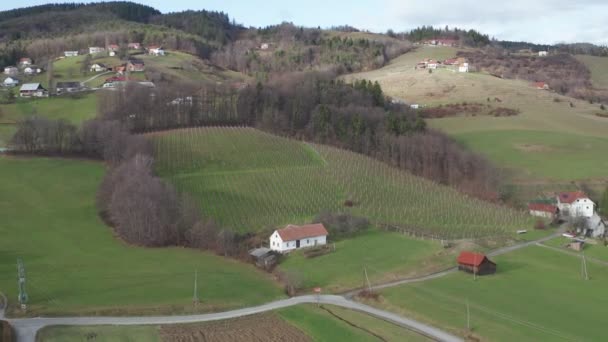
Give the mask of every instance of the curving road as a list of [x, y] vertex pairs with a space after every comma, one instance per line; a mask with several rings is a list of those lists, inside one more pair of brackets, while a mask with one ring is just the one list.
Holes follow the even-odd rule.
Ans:
[[363, 304], [349, 300], [341, 296], [333, 295], [305, 295], [276, 301], [258, 306], [223, 312], [197, 315], [171, 316], [127, 317], [74, 317], [9, 319], [16, 332], [18, 342], [34, 342], [37, 331], [45, 326], [56, 325], [149, 325], [190, 323], [220, 320], [245, 316], [305, 303], [316, 303], [333, 305], [363, 312], [404, 327], [436, 340], [449, 342], [462, 341], [462, 339], [432, 326]]

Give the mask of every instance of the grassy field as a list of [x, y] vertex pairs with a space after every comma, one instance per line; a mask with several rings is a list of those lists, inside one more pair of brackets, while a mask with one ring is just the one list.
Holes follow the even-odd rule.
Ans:
[[301, 252], [291, 253], [281, 265], [279, 269], [296, 272], [302, 276], [305, 288], [310, 288], [318, 286], [322, 287], [324, 292], [335, 292], [365, 286], [364, 266], [372, 284], [387, 282], [402, 277], [429, 273], [452, 265], [456, 255], [456, 250], [444, 250], [439, 242], [409, 239], [401, 234], [376, 231], [371, 231], [356, 237], [340, 241], [335, 244], [336, 250], [332, 253], [310, 259], [305, 257]]
[[97, 110], [97, 99], [95, 93], [89, 93], [77, 98], [65, 97], [54, 97], [31, 100], [27, 99], [17, 99], [15, 103], [0, 105], [0, 148], [6, 145], [16, 130], [16, 123], [21, 120], [29, 116], [35, 115], [55, 120], [60, 119], [64, 119], [75, 124], [79, 124], [84, 121], [95, 117]]
[[255, 341], [263, 342], [272, 341], [343, 341], [348, 342], [383, 341], [429, 341], [425, 337], [390, 323], [359, 312], [331, 306], [300, 305], [279, 310], [279, 311], [240, 318], [220, 321], [179, 325], [151, 326], [55, 326], [44, 328], [38, 333], [37, 342], [65, 342], [89, 340], [104, 342], [116, 341], [147, 342], [161, 341], [165, 342], [184, 341], [197, 341], [204, 340], [220, 342]]
[[149, 249], [128, 246], [114, 237], [110, 228], [104, 225], [98, 217], [94, 204], [96, 190], [104, 172], [103, 166], [96, 162], [40, 158], [32, 159], [0, 157], [0, 216], [2, 220], [0, 227], [0, 289], [10, 300], [9, 310], [11, 314], [19, 314], [13, 299], [17, 298], [16, 263], [18, 258], [23, 259], [27, 274], [27, 290], [30, 297], [28, 315], [77, 314], [108, 314], [178, 312], [194, 311], [191, 303], [194, 272], [198, 271], [199, 311], [219, 310], [261, 303], [281, 297], [283, 292], [267, 275], [250, 265], [195, 250], [176, 248]]
[[[605, 167], [607, 159], [601, 152], [608, 143], [608, 120], [594, 115], [601, 111], [598, 105], [562, 96], [552, 92], [534, 89], [527, 81], [501, 79], [482, 73], [456, 73], [446, 69], [439, 69], [430, 74], [425, 70], [414, 70], [415, 63], [425, 58], [441, 59], [455, 55], [457, 49], [445, 47], [421, 47], [414, 52], [398, 57], [385, 67], [377, 70], [345, 76], [346, 80], [367, 79], [379, 82], [386, 94], [413, 103], [429, 106], [452, 103], [473, 102], [521, 110], [520, 114], [512, 117], [464, 116], [428, 120], [430, 126], [444, 131], [465, 142], [469, 147], [484, 154], [506, 168], [519, 168], [520, 175], [538, 180], [557, 179], [579, 180], [603, 176], [597, 170]], [[569, 168], [572, 174], [566, 175], [563, 170], [555, 170], [555, 166], [560, 160], [584, 160], [583, 167]], [[523, 151], [518, 144], [512, 144], [516, 137], [521, 139], [523, 144], [528, 144], [528, 140], [535, 145], [548, 146], [540, 151]], [[563, 146], [557, 142], [564, 139], [570, 142], [572, 146]], [[539, 161], [534, 167], [528, 164], [533, 158]], [[495, 132], [498, 138], [493, 140]], [[498, 151], [503, 154], [496, 157]]]
[[[376, 336], [380, 336], [387, 341], [428, 341], [424, 337], [392, 324], [358, 312], [329, 306], [318, 307], [313, 305], [290, 307], [278, 311], [280, 316], [312, 337], [313, 341], [342, 341], [346, 342], [355, 341], [382, 341]], [[330, 313], [327, 309], [342, 319], [340, 320]], [[351, 324], [358, 326], [354, 328]], [[344, 322], [343, 319], [351, 323]]]
[[[588, 243], [584, 245], [583, 252], [585, 256], [596, 259], [601, 261], [608, 262], [608, 247], [604, 246], [602, 242], [598, 240], [597, 244]], [[566, 246], [572, 239], [564, 237], [560, 237], [544, 242], [544, 244], [549, 246], [561, 248], [571, 253], [580, 254], [580, 252], [577, 252], [571, 249], [566, 248]]]
[[590, 280], [584, 280], [581, 276], [581, 260], [577, 257], [535, 246], [494, 258], [498, 266], [498, 271], [495, 275], [480, 277], [475, 281], [470, 274], [458, 273], [427, 282], [404, 286], [383, 291], [381, 302], [373, 304], [420, 319], [462, 335], [466, 336], [466, 306], [469, 302], [472, 334], [485, 340], [497, 341], [586, 340], [602, 340], [605, 334], [603, 313], [608, 302], [605, 297], [605, 290], [608, 283], [608, 273], [605, 266], [593, 263], [587, 263]]
[[0, 147], [6, 146], [8, 142], [16, 130], [16, 123], [21, 120], [29, 116], [35, 115], [55, 120], [60, 119], [64, 119], [75, 124], [79, 124], [88, 119], [95, 117], [97, 109], [97, 99], [95, 93], [88, 93], [79, 98], [59, 97], [46, 98], [33, 100], [19, 99], [13, 104], [0, 105]]
[[576, 58], [587, 66], [587, 67], [591, 72], [591, 78], [594, 86], [600, 88], [608, 88], [608, 57], [601, 57], [586, 55], [577, 55]]
[[[365, 216], [375, 221], [410, 227], [425, 233], [446, 238], [457, 238], [504, 234], [531, 223], [529, 218], [522, 213], [467, 197], [448, 187], [441, 186], [358, 154], [319, 145], [311, 145], [278, 137], [249, 128], [201, 128], [180, 130], [150, 135], [156, 146], [157, 169], [160, 175], [172, 181], [180, 189], [199, 197], [204, 214], [239, 231], [256, 231], [289, 223], [307, 223], [321, 211], [350, 211], [355, 214]], [[356, 204], [351, 209], [344, 206], [346, 199]]]
[[[473, 148], [486, 155], [497, 164], [508, 166], [520, 179], [533, 178], [537, 179], [545, 177], [559, 181], [564, 181], [572, 179], [599, 178], [607, 178], [608, 162], [606, 155], [608, 148], [608, 139], [564, 133], [556, 134], [552, 132], [540, 131], [502, 130], [494, 131], [465, 133], [456, 135], [457, 140], [461, 142], [466, 146]], [[568, 155], [567, 164], [576, 167], [564, 167], [565, 160]]]

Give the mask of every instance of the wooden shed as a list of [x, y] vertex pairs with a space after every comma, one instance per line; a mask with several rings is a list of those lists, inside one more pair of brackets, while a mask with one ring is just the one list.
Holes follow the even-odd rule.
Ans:
[[496, 264], [488, 259], [484, 254], [476, 253], [475, 252], [463, 251], [459, 256], [457, 260], [459, 265], [459, 270], [480, 275], [494, 274], [496, 271]]

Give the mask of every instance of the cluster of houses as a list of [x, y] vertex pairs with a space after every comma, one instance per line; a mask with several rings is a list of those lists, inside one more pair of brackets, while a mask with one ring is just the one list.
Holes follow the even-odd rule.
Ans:
[[606, 232], [606, 224], [595, 210], [596, 204], [590, 199], [588, 195], [581, 191], [575, 191], [573, 192], [563, 192], [558, 194], [553, 198], [544, 200], [534, 201], [528, 204], [529, 213], [534, 216], [554, 220], [565, 219], [582, 221], [582, 225], [578, 229], [578, 233], [585, 236], [594, 237], [604, 237]]
[[458, 72], [462, 72], [464, 73], [469, 72], [469, 64], [465, 58], [461, 57], [451, 58], [442, 61], [431, 59], [425, 59], [419, 62], [415, 67], [415, 69], [437, 69], [442, 67], [446, 67], [450, 66], [455, 68]]
[[458, 41], [459, 40], [453, 39], [432, 39], [430, 40], [426, 40], [421, 42], [421, 44], [429, 46], [448, 46], [453, 47], [457, 45]]
[[19, 76], [32, 76], [37, 75], [43, 72], [42, 68], [33, 64], [32, 59], [25, 57], [20, 59], [17, 66], [8, 66], [4, 68], [3, 73], [8, 76], [2, 81], [2, 86], [7, 87], [14, 87], [20, 84]]
[[[112, 43], [107, 45], [106, 47], [92, 46], [88, 48], [88, 54], [93, 55], [104, 53], [107, 51], [108, 55], [112, 57], [116, 55], [120, 49], [120, 45]], [[151, 45], [145, 48], [145, 50], [148, 55], [155, 56], [165, 56], [165, 51], [163, 47], [158, 45]], [[142, 50], [142, 45], [136, 42], [132, 42], [127, 44], [127, 50]], [[77, 50], [68, 50], [64, 52], [64, 57], [74, 57], [79, 56], [81, 51]]]

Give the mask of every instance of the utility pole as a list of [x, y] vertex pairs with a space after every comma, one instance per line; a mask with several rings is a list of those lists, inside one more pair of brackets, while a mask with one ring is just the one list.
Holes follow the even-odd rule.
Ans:
[[193, 297], [193, 302], [195, 306], [199, 303], [198, 293], [197, 288], [197, 270], [195, 270], [194, 284]]
[[470, 317], [469, 302], [467, 297], [466, 303], [466, 307], [467, 321], [467, 330], [469, 331], [471, 330], [470, 325]]
[[26, 280], [25, 267], [21, 259], [18, 259], [17, 262], [18, 276], [18, 280], [19, 292], [18, 299], [22, 309], [26, 311], [27, 300], [28, 302], [28, 296], [25, 288]]
[[364, 271], [365, 275], [368, 288], [368, 293], [372, 294], [371, 293], [372, 291], [370, 282], [368, 276], [365, 265], [364, 267]]

